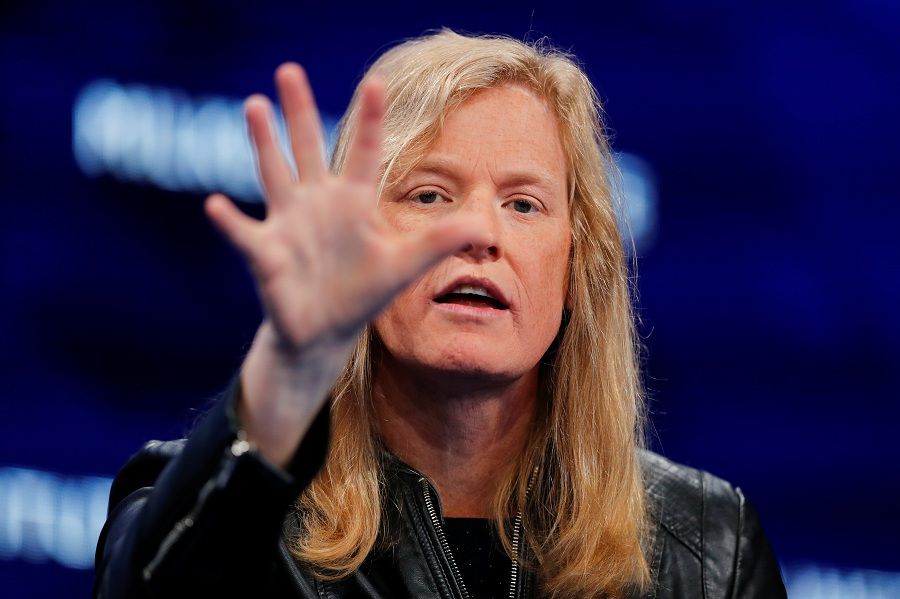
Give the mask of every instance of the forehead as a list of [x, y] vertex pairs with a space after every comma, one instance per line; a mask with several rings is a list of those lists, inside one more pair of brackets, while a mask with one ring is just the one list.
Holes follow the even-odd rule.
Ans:
[[482, 166], [498, 171], [513, 169], [520, 172], [530, 172], [549, 184], [565, 186], [567, 179], [567, 163], [557, 116], [545, 100], [521, 84], [504, 84], [476, 92], [446, 115], [440, 135], [425, 156], [421, 166], [437, 161], [454, 164], [474, 169]]

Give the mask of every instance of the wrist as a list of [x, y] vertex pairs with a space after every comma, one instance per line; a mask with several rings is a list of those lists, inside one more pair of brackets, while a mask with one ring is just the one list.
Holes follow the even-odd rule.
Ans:
[[256, 446], [269, 461], [281, 467], [286, 466], [315, 417], [328, 397], [330, 390], [350, 356], [353, 344], [332, 344], [321, 342], [309, 346], [300, 351], [285, 350], [285, 346], [279, 339], [271, 323], [266, 320], [261, 324], [241, 370], [241, 384], [243, 392], [237, 407], [238, 421], [247, 441]]

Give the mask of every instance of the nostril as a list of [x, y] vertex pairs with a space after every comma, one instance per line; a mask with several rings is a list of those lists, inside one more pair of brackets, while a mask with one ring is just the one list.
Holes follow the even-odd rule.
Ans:
[[487, 243], [470, 242], [458, 251], [465, 254], [476, 255], [483, 257], [488, 256], [495, 259], [499, 254], [499, 247], [491, 241]]

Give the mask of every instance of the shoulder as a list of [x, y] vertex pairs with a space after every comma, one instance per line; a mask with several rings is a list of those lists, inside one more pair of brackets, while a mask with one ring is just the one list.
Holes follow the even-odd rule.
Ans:
[[651, 510], [653, 552], [651, 562], [656, 575], [661, 597], [678, 596], [719, 596], [751, 598], [763, 597], [772, 598], [786, 596], [777, 561], [763, 532], [757, 513], [740, 488], [708, 472], [676, 463], [650, 451], [641, 450], [639, 455], [645, 487]]
[[717, 540], [733, 542], [739, 526], [742, 512], [745, 508], [746, 500], [742, 491], [727, 481], [703, 470], [692, 468], [672, 461], [648, 450], [641, 450], [640, 455], [645, 489], [661, 526], [698, 556], [710, 549], [709, 544]]
[[110, 506], [114, 506], [134, 491], [146, 487], [153, 486], [166, 465], [182, 452], [186, 439], [178, 439], [167, 441], [152, 440], [147, 442], [134, 454], [128, 460], [114, 479], [110, 493]]
[[745, 496], [739, 487], [706, 471], [679, 464], [648, 450], [641, 450], [640, 458], [646, 492], [658, 525], [689, 550], [699, 560], [711, 555], [734, 555], [740, 530], [748, 517], [755, 517], [755, 513], [749, 512]]

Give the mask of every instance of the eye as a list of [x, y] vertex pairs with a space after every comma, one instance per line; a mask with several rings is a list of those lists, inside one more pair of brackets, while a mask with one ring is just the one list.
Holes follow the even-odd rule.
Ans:
[[517, 199], [512, 202], [513, 207], [517, 212], [521, 213], [526, 214], [537, 211], [536, 207], [530, 202], [526, 200], [522, 199]]
[[433, 190], [428, 190], [424, 191], [418, 192], [410, 196], [410, 201], [423, 204], [432, 204], [440, 200], [447, 199], [438, 192]]

